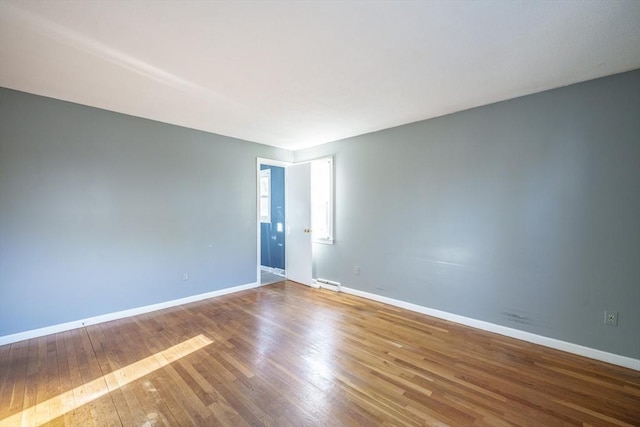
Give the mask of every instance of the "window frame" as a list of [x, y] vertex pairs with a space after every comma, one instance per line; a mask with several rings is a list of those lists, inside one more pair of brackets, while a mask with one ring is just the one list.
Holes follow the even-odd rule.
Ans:
[[[260, 218], [260, 223], [271, 223], [271, 169], [267, 168], [267, 169], [260, 169], [259, 186], [259, 206], [258, 206]], [[266, 201], [266, 213], [263, 211], [263, 205]], [[266, 184], [263, 183], [266, 181]]]
[[[334, 199], [335, 165], [333, 156], [328, 156], [311, 161], [311, 216], [312, 242], [315, 243], [331, 245], [335, 244], [335, 233], [334, 229], [335, 205]], [[317, 225], [319, 220], [314, 213], [317, 213], [317, 202], [314, 198], [314, 195], [317, 194], [317, 174], [314, 181], [314, 165], [315, 168], [324, 163], [328, 163], [328, 183], [325, 184], [329, 187], [324, 189], [328, 196], [324, 200], [326, 207], [324, 208], [325, 214], [324, 213], [325, 223], [323, 229], [327, 230], [327, 236], [319, 237], [316, 230], [320, 228]]]

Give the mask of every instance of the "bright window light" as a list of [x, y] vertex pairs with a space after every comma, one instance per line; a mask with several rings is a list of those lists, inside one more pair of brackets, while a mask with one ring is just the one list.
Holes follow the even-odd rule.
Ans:
[[260, 171], [260, 223], [271, 223], [271, 169], [265, 169]]
[[311, 203], [312, 231], [313, 241], [317, 243], [333, 244], [334, 240], [333, 225], [333, 157], [326, 158], [315, 160], [311, 162]]

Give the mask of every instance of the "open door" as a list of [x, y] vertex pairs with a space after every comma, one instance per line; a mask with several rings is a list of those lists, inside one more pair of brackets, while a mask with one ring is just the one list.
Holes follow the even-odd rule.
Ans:
[[287, 194], [286, 192], [287, 208], [286, 229], [287, 249], [286, 253], [287, 263], [286, 271], [288, 279], [305, 285], [312, 286], [312, 247], [311, 224], [311, 163], [305, 163], [288, 166], [286, 170]]

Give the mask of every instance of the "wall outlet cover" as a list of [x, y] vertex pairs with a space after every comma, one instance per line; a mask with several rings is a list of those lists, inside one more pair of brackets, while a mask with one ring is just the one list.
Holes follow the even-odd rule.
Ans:
[[607, 325], [613, 326], [617, 326], [618, 322], [618, 312], [606, 311], [605, 312], [604, 323]]

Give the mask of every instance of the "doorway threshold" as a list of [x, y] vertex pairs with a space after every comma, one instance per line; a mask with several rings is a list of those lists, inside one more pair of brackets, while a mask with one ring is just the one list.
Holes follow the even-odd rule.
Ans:
[[260, 282], [262, 285], [267, 284], [274, 283], [282, 281], [286, 279], [285, 270], [279, 269], [270, 268], [270, 267], [261, 266], [260, 277]]

